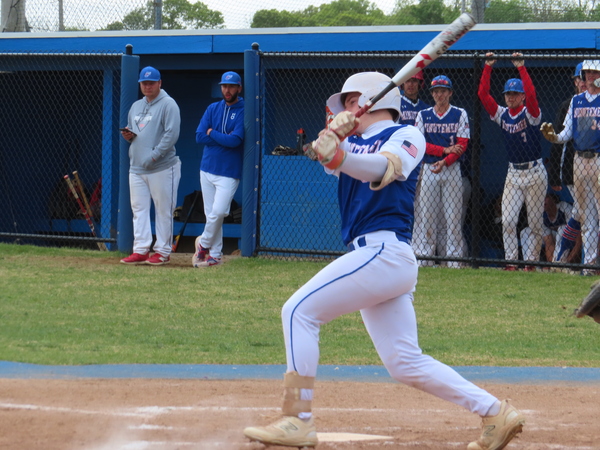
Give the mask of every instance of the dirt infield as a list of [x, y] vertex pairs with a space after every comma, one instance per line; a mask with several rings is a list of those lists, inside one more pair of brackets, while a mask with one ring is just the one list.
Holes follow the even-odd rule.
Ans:
[[[226, 381], [195, 380], [101, 379], [51, 380], [0, 379], [0, 449], [87, 450], [263, 449], [263, 445], [247, 441], [242, 434], [244, 426], [262, 424], [277, 416], [281, 392], [281, 382], [274, 380], [248, 380]], [[323, 439], [318, 449], [463, 449], [479, 435], [479, 418], [459, 407], [403, 385], [392, 383], [317, 382], [314, 406], [318, 430]], [[480, 384], [499, 398], [509, 398], [526, 416], [527, 422], [523, 433], [509, 445], [508, 449], [540, 450], [545, 449], [600, 449], [600, 429], [597, 424], [600, 379], [598, 384]], [[392, 438], [370, 441], [331, 442], [331, 433], [352, 433], [388, 436]]]

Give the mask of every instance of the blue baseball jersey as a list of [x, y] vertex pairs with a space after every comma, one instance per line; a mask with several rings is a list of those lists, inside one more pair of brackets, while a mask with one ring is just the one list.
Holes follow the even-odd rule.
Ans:
[[542, 157], [541, 134], [540, 129], [541, 119], [541, 112], [539, 117], [535, 118], [530, 115], [525, 107], [515, 116], [511, 115], [508, 108], [499, 106], [495, 115], [490, 118], [500, 126], [505, 140], [508, 161], [514, 163], [521, 163], [538, 160]]
[[562, 209], [558, 209], [557, 214], [555, 220], [551, 221], [546, 211], [544, 211], [543, 216], [543, 223], [545, 227], [549, 229], [557, 232], [559, 227], [567, 224], [568, 220], [569, 219], [565, 213]]
[[[418, 113], [415, 126], [422, 132], [426, 139], [427, 143], [444, 147], [448, 147], [457, 144], [457, 137], [470, 139], [470, 132], [467, 112], [463, 109], [450, 105], [449, 109], [441, 116], [436, 113], [433, 106]], [[423, 162], [430, 164], [441, 160], [443, 157], [427, 154], [424, 157]]]
[[577, 151], [593, 150], [600, 153], [600, 95], [590, 96], [591, 101], [585, 93], [574, 96], [572, 103], [572, 125], [574, 146]]
[[356, 135], [347, 138], [343, 143], [344, 150], [354, 153], [377, 153], [381, 151], [391, 152], [399, 156], [403, 162], [403, 177], [376, 191], [371, 190], [368, 182], [355, 179], [343, 173], [339, 173], [338, 199], [340, 207], [343, 241], [346, 245], [355, 238], [367, 233], [383, 230], [392, 231], [405, 238], [411, 239], [414, 216], [414, 201], [421, 160], [425, 150], [425, 140], [415, 127], [404, 125], [397, 125], [387, 121], [391, 126], [377, 128], [376, 133], [366, 138]]
[[420, 99], [415, 102], [408, 98], [403, 95], [401, 97], [401, 110], [400, 117], [398, 123], [402, 124], [411, 125], [415, 125], [415, 120], [418, 112], [431, 107]]

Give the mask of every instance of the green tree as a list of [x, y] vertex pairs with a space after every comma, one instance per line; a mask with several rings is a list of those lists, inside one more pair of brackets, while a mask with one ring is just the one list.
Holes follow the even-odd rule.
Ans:
[[[387, 16], [374, 4], [366, 0], [336, 0], [331, 3], [318, 6], [311, 6], [301, 11], [260, 10], [254, 14], [251, 28], [274, 27], [353, 26], [394, 25], [447, 24], [460, 15], [464, 0], [396, 0], [396, 4], [391, 14]], [[600, 0], [486, 0], [484, 23], [570, 22], [583, 21], [600, 21], [600, 5], [596, 5]]]
[[573, 0], [494, 0], [488, 3], [488, 7], [485, 10], [485, 23], [518, 23], [541, 22], [563, 22], [596, 21], [600, 18], [596, 15], [596, 1]]
[[[164, 0], [162, 14], [162, 29], [207, 29], [224, 28], [224, 21], [222, 13], [218, 11], [211, 10], [202, 2], [191, 3], [186, 0]], [[105, 31], [128, 30], [148, 30], [154, 28], [155, 20], [154, 11], [155, 13], [154, 2], [149, 0], [144, 7], [136, 8], [123, 17], [122, 22], [114, 22], [107, 25], [103, 30]]]
[[408, 25], [417, 24], [443, 24], [450, 23], [460, 15], [460, 7], [457, 1], [449, 6], [445, 4], [444, 0], [421, 0], [417, 2], [414, 0], [398, 0], [395, 7], [390, 16], [389, 21], [390, 24]]
[[491, 2], [485, 10], [484, 21], [486, 23], [523, 23], [532, 22], [532, 13], [524, 0], [516, 0], [500, 1], [496, 0]]
[[268, 10], [260, 10], [255, 13], [250, 27], [253, 28], [263, 28], [272, 27], [276, 28], [283, 27], [300, 27], [305, 26], [303, 18], [300, 12], [279, 11], [274, 9]]
[[388, 23], [385, 14], [375, 4], [365, 0], [336, 0], [331, 3], [318, 6], [311, 6], [301, 11], [294, 12], [271, 10], [260, 10], [255, 13], [250, 28], [279, 27], [296, 27], [301, 26], [305, 27], [326, 26], [358, 26], [381, 25]]

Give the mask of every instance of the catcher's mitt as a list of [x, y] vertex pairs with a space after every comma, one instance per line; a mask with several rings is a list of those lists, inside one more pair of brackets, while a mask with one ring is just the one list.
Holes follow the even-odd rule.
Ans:
[[294, 148], [293, 148], [286, 146], [280, 145], [276, 147], [275, 147], [273, 151], [272, 150], [272, 155], [287, 156], [298, 155], [298, 151]]
[[582, 300], [578, 308], [574, 312], [577, 318], [580, 318], [588, 315], [594, 319], [598, 323], [600, 323], [600, 279], [591, 285], [589, 294]]

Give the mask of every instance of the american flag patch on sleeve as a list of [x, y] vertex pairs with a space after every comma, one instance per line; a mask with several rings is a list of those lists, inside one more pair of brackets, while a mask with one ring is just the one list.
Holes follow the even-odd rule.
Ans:
[[418, 153], [418, 150], [413, 144], [406, 140], [405, 140], [402, 145], [402, 148], [406, 150], [410, 156], [411, 155], [415, 159]]

